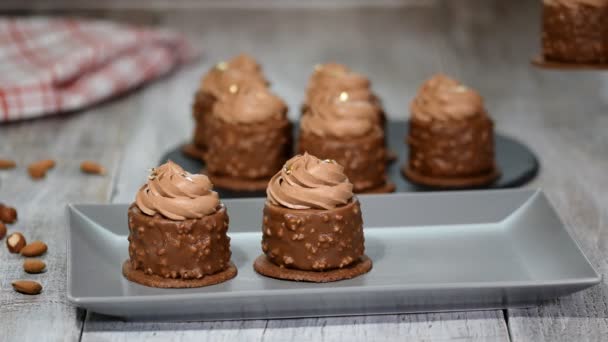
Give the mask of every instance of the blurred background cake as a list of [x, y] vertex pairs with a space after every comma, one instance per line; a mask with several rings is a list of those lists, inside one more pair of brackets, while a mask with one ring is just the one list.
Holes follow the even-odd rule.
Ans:
[[[309, 88], [304, 113], [301, 120], [298, 148], [299, 153], [307, 152], [324, 159], [331, 159], [336, 161], [344, 167], [344, 171], [354, 185], [354, 191], [358, 193], [371, 192], [394, 192], [394, 185], [388, 182], [386, 174], [387, 152], [384, 134], [381, 123], [382, 114], [377, 99], [365, 85], [368, 84], [365, 78], [348, 73], [348, 76], [339, 76], [341, 86], [335, 90], [320, 85], [315, 82]], [[322, 72], [316, 71], [316, 77], [320, 77]]]
[[202, 80], [200, 86], [195, 95], [192, 111], [195, 122], [195, 126], [193, 138], [194, 155], [202, 158], [206, 149], [206, 144], [207, 130], [208, 125], [206, 120], [213, 109], [213, 104], [223, 96], [230, 94], [230, 89], [234, 89], [247, 85], [255, 85], [266, 86], [268, 83], [263, 74], [260, 66], [254, 58], [246, 54], [241, 54], [226, 62], [220, 62], [211, 69], [207, 73]]
[[253, 191], [265, 189], [269, 179], [281, 168], [283, 164], [291, 155], [292, 143], [292, 126], [287, 117], [287, 106], [283, 101], [269, 90], [266, 86], [254, 83], [243, 83], [239, 85], [231, 85], [228, 93], [221, 96], [214, 102], [210, 113], [205, 120], [205, 138], [206, 148], [204, 155], [208, 175], [216, 186], [237, 191]]
[[542, 40], [543, 56], [545, 61], [551, 61], [569, 63], [584, 63], [595, 64], [608, 63], [608, 0], [543, 0], [542, 29]]
[[409, 149], [409, 159], [403, 170], [407, 178], [414, 183], [438, 187], [467, 187], [484, 185], [492, 182], [499, 176], [494, 157], [494, 139], [493, 124], [484, 107], [482, 98], [477, 92], [444, 75], [439, 74], [434, 76], [423, 84], [410, 106], [411, 115], [409, 123], [409, 133], [406, 139]]

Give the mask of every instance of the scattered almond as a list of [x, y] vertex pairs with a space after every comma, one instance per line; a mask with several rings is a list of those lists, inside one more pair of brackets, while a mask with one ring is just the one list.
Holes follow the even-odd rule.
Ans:
[[30, 174], [31, 178], [36, 179], [44, 178], [45, 177], [48, 170], [53, 168], [55, 165], [55, 161], [50, 159], [46, 159], [48, 160], [44, 160], [38, 161], [33, 163], [28, 166], [28, 173]]
[[83, 161], [80, 166], [82, 172], [90, 174], [104, 175], [106, 171], [104, 167], [97, 163], [93, 161]]
[[44, 271], [46, 267], [46, 265], [42, 260], [36, 259], [26, 259], [23, 264], [23, 267], [25, 272], [34, 274], [36, 273], [40, 273]]
[[15, 291], [25, 294], [31, 295], [35, 295], [39, 294], [42, 290], [42, 286], [37, 282], [28, 280], [17, 280], [12, 283], [12, 285]]
[[4, 223], [0, 222], [0, 240], [4, 238], [6, 236], [7, 230], [6, 225]]
[[1, 207], [0, 205], [0, 221], [6, 223], [12, 224], [13, 223], [17, 220], [17, 212], [15, 208], [2, 205]]
[[7, 237], [6, 244], [9, 251], [9, 252], [14, 253], [19, 253], [26, 244], [26, 240], [24, 236], [20, 233], [18, 232], [14, 232]]
[[20, 250], [21, 255], [28, 257], [34, 257], [39, 256], [43, 254], [47, 251], [47, 245], [43, 242], [38, 240], [28, 244]]
[[16, 167], [16, 163], [12, 160], [4, 159], [0, 159], [0, 169], [11, 169]]

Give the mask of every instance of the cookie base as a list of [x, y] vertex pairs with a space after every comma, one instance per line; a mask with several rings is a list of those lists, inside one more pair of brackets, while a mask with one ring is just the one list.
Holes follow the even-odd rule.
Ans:
[[574, 62], [570, 63], [554, 61], [550, 61], [546, 60], [543, 56], [538, 56], [532, 59], [531, 64], [537, 67], [547, 69], [566, 70], [570, 70], [574, 71], [579, 70], [608, 70], [608, 64], [594, 63], [580, 63]]
[[262, 191], [266, 189], [271, 178], [265, 179], [258, 179], [254, 180], [250, 179], [238, 178], [226, 176], [220, 176], [208, 174], [205, 169], [200, 172], [207, 174], [213, 185], [217, 187], [235, 191]]
[[404, 176], [413, 183], [430, 187], [445, 188], [460, 188], [475, 187], [487, 185], [493, 182], [500, 176], [500, 172], [495, 168], [486, 174], [469, 177], [436, 177], [423, 175], [413, 170], [408, 165], [401, 168], [401, 171]]
[[372, 268], [372, 261], [364, 254], [360, 260], [348, 267], [326, 271], [306, 271], [286, 268], [278, 266], [270, 261], [265, 254], [261, 254], [255, 261], [253, 266], [255, 271], [262, 275], [269, 277], [283, 280], [298, 281], [321, 283], [350, 279], [369, 272]]
[[178, 279], [166, 278], [155, 275], [148, 275], [140, 270], [132, 270], [129, 260], [128, 260], [123, 263], [122, 271], [124, 276], [131, 281], [146, 286], [160, 288], [194, 288], [208, 286], [218, 284], [234, 278], [237, 274], [237, 268], [231, 261], [228, 267], [222, 271], [211, 275], [207, 275], [199, 279]]

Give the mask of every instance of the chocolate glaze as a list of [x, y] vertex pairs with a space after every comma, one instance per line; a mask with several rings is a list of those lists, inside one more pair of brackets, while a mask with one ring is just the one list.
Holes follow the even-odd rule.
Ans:
[[192, 219], [181, 221], [175, 221], [167, 219], [158, 214], [151, 216], [144, 214], [134, 203], [128, 210], [130, 267], [134, 270], [142, 270], [145, 274], [174, 279], [200, 279], [207, 275], [211, 275], [222, 271], [229, 267], [231, 254], [230, 247], [230, 239], [226, 234], [228, 227], [228, 215], [225, 207], [221, 204], [216, 212], [199, 219]]
[[291, 209], [271, 204], [267, 202], [264, 209], [262, 249], [271, 262], [282, 267], [310, 271], [323, 271], [347, 267], [357, 261], [363, 256], [364, 248], [363, 221], [358, 200], [354, 197], [350, 202], [343, 206], [328, 210], [306, 209]]
[[608, 63], [608, 18], [608, 6], [595, 7], [584, 4], [579, 4], [573, 8], [559, 4], [544, 4], [543, 13], [542, 47], [545, 60], [550, 61], [584, 63]]
[[264, 121], [259, 123], [243, 125], [227, 123], [212, 115], [206, 115], [204, 120], [207, 132], [213, 132], [213, 134], [207, 134], [205, 139], [207, 150], [204, 157], [209, 175], [213, 180], [213, 176], [229, 177], [247, 180], [269, 180], [283, 165], [291, 153], [292, 140], [291, 135], [292, 130], [291, 124], [286, 117]]
[[344, 172], [352, 183], [354, 192], [360, 193], [384, 186], [387, 182], [386, 169], [386, 162], [387, 154], [384, 141], [384, 135], [380, 127], [376, 127], [373, 131], [361, 137], [356, 137], [341, 139], [333, 137], [327, 137], [321, 138], [312, 133], [301, 130], [300, 132], [298, 148], [299, 153], [307, 152], [322, 159], [332, 159], [344, 167]]
[[495, 171], [493, 123], [486, 114], [456, 120], [442, 121], [438, 120], [422, 121], [413, 117], [410, 121], [409, 135], [406, 140], [409, 147], [409, 167], [417, 173], [429, 176], [448, 177], [463, 177], [480, 175]]

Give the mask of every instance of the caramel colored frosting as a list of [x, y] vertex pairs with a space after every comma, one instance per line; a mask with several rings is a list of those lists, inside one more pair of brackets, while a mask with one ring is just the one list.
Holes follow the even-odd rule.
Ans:
[[366, 134], [379, 124], [379, 115], [380, 109], [373, 100], [371, 93], [364, 91], [342, 92], [335, 96], [331, 93], [314, 97], [308, 107], [307, 112], [301, 119], [301, 126], [302, 130], [313, 133], [321, 137], [330, 136], [341, 138], [346, 137], [358, 137]]
[[282, 170], [277, 173], [269, 182], [267, 190], [267, 200], [272, 204], [293, 209], [331, 209], [348, 203], [353, 196], [353, 186], [343, 172], [343, 167], [331, 160], [321, 160], [305, 152], [303, 155], [298, 155], [287, 161]]
[[608, 5], [608, 0], [543, 0], [544, 4], [553, 6], [558, 5], [562, 5], [571, 8], [575, 8], [581, 5], [585, 5], [593, 7], [602, 7]]
[[191, 174], [185, 171], [171, 160], [159, 167], [153, 169], [146, 184], [142, 186], [136, 196], [136, 205], [144, 214], [152, 216], [158, 213], [169, 219], [178, 221], [199, 218], [213, 213], [217, 210], [219, 203], [218, 194], [211, 190], [213, 186], [207, 176], [200, 174]]
[[369, 79], [362, 75], [352, 71], [347, 67], [341, 64], [332, 63], [315, 66], [315, 70], [309, 80], [306, 97], [306, 102], [309, 103], [313, 101], [314, 97], [324, 94], [331, 94], [335, 96], [342, 92], [367, 91], [371, 97], [370, 83]]
[[235, 85], [230, 89], [230, 93], [220, 98], [213, 106], [213, 115], [228, 123], [235, 124], [250, 124], [265, 121], [271, 119], [279, 119], [285, 115], [287, 110], [287, 106], [280, 98], [275, 95], [265, 86], [251, 85], [242, 86], [242, 87]]
[[230, 92], [231, 87], [237, 86], [254, 85], [266, 86], [267, 82], [262, 73], [261, 67], [250, 55], [242, 54], [227, 62], [220, 62], [206, 74], [202, 81], [201, 90], [208, 92], [217, 97]]
[[418, 93], [412, 102], [410, 107], [413, 118], [423, 121], [438, 120], [458, 120], [467, 118], [476, 115], [484, 115], [483, 101], [481, 97], [476, 91], [465, 86], [445, 75], [439, 74], [426, 81], [420, 88]]

